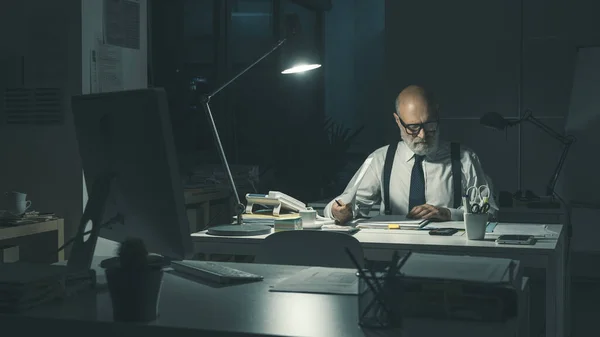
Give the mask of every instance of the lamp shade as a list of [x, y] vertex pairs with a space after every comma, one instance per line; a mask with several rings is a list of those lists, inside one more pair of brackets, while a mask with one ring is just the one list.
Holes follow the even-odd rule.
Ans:
[[306, 36], [301, 33], [301, 28], [298, 16], [295, 14], [287, 14], [286, 19], [287, 41], [283, 48], [281, 56], [281, 74], [294, 74], [301, 73], [315, 69], [320, 68], [321, 66], [319, 55], [314, 44], [309, 41]]
[[509, 126], [513, 125], [512, 123], [507, 120], [501, 115], [499, 113], [493, 112], [488, 112], [480, 118], [480, 124], [481, 124], [488, 127], [499, 130], [503, 130], [507, 128]]
[[284, 46], [282, 61], [282, 74], [294, 74], [301, 73], [322, 67], [316, 52], [307, 47], [305, 43], [299, 43], [303, 41], [296, 40], [291, 42], [287, 49]]

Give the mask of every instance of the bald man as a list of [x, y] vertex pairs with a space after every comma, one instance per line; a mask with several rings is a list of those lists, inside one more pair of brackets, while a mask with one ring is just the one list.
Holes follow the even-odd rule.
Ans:
[[[327, 205], [324, 211], [325, 216], [335, 219], [341, 224], [345, 224], [354, 218], [367, 216], [372, 206], [380, 203], [380, 213], [403, 215], [412, 218], [444, 221], [449, 220], [462, 220], [464, 212], [461, 205], [461, 197], [469, 187], [487, 185], [491, 189], [491, 183], [484, 173], [479, 160], [475, 153], [466, 148], [440, 141], [440, 127], [438, 106], [431, 94], [422, 87], [411, 85], [403, 90], [398, 96], [396, 100], [394, 117], [403, 141], [378, 149], [371, 154], [351, 181], [344, 193]], [[490, 211], [494, 212], [498, 209], [490, 192]], [[460, 186], [457, 192], [453, 186]], [[362, 177], [358, 174], [364, 171]]]

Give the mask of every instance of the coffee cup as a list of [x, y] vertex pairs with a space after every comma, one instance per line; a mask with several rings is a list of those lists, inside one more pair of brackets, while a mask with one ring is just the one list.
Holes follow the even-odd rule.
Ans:
[[308, 208], [310, 209], [302, 210], [299, 212], [301, 217], [302, 223], [302, 228], [319, 228], [322, 226], [321, 225], [317, 223], [317, 214], [316, 210], [312, 209]]
[[21, 215], [25, 213], [31, 206], [31, 201], [26, 200], [27, 194], [25, 193], [17, 192], [9, 192], [5, 193], [6, 197], [6, 203], [8, 212], [14, 215]]

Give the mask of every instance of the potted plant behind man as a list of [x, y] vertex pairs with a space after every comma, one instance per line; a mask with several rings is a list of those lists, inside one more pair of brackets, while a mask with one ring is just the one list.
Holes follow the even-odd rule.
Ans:
[[107, 283], [113, 308], [113, 317], [114, 321], [135, 322], [149, 322], [157, 319], [160, 293], [163, 275], [163, 268], [169, 263], [161, 256], [148, 254], [144, 242], [137, 238], [127, 238], [119, 247], [118, 257], [112, 258], [102, 261], [101, 267], [105, 269]]

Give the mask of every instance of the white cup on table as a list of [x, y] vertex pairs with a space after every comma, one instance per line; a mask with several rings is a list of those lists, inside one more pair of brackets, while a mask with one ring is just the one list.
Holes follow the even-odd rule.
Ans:
[[11, 214], [19, 216], [25, 213], [31, 206], [31, 201], [26, 200], [27, 194], [19, 192], [13, 192], [9, 192], [5, 193], [6, 201], [8, 209], [6, 210]]
[[312, 209], [308, 209], [299, 211], [302, 222], [302, 228], [307, 228], [311, 229], [315, 228], [319, 228], [322, 226], [321, 225], [317, 223], [317, 214], [316, 210]]
[[464, 221], [466, 233], [469, 240], [482, 240], [485, 238], [485, 234], [488, 221], [488, 213], [464, 213]]

